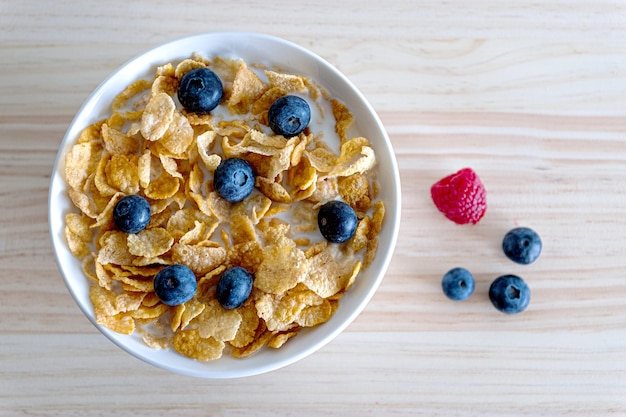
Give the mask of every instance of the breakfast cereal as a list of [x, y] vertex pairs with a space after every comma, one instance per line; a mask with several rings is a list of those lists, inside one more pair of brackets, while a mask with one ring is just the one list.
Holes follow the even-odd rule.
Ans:
[[[167, 63], [158, 67], [152, 80], [135, 80], [111, 102], [111, 115], [85, 128], [65, 158], [65, 176], [74, 210], [65, 215], [65, 235], [70, 252], [82, 261], [86, 277], [91, 280], [90, 295], [97, 323], [121, 334], [140, 334], [147, 346], [157, 349], [172, 348], [181, 354], [200, 361], [219, 359], [225, 351], [240, 359], [264, 347], [278, 349], [303, 330], [330, 320], [344, 295], [374, 258], [385, 211], [384, 203], [377, 198], [376, 155], [367, 138], [348, 136], [353, 118], [348, 108], [306, 77], [274, 70], [238, 59], [221, 57], [206, 58], [196, 54], [178, 63]], [[181, 79], [191, 71], [205, 68], [216, 72], [224, 88], [218, 108], [205, 114], [188, 111], [175, 99]], [[300, 95], [312, 105], [314, 121], [300, 133], [287, 138], [268, 129], [268, 110], [276, 99], [289, 94]], [[340, 199], [351, 206], [359, 219], [353, 237], [341, 244], [324, 241], [317, 229], [317, 211], [326, 202]], [[213, 176], [222, 162], [231, 158], [242, 158], [254, 169], [254, 191], [239, 202], [227, 202], [214, 188]], [[181, 304], [167, 305], [155, 293], [154, 276], [168, 265], [185, 264], [197, 278], [192, 297]], [[233, 266], [245, 268], [254, 278], [250, 293], [237, 308], [225, 308], [216, 297], [216, 287], [223, 273]], [[115, 226], [116, 205], [127, 195], [139, 195], [150, 204], [150, 218], [144, 230], [129, 234]]]

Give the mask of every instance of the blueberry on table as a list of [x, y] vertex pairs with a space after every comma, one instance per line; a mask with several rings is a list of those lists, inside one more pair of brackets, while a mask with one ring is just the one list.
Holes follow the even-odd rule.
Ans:
[[475, 283], [473, 275], [465, 268], [458, 267], [450, 270], [443, 276], [442, 283], [442, 288], [445, 295], [452, 300], [459, 301], [467, 299], [473, 292], [475, 287]]
[[306, 100], [294, 95], [287, 95], [279, 98], [273, 102], [268, 111], [268, 124], [274, 133], [288, 138], [299, 134], [308, 126], [311, 116], [310, 108]]
[[122, 198], [115, 206], [113, 212], [113, 219], [116, 226], [120, 231], [133, 234], [145, 229], [149, 222], [151, 217], [151, 209], [150, 205], [146, 199], [138, 195], [129, 195]]
[[253, 171], [251, 165], [245, 160], [238, 158], [229, 158], [222, 161], [218, 166], [214, 173], [214, 187], [219, 196], [227, 201], [232, 203], [241, 201], [251, 194], [254, 188], [255, 180]]
[[508, 258], [513, 261], [520, 264], [529, 264], [535, 261], [540, 255], [542, 248], [542, 242], [538, 234], [532, 229], [525, 227], [519, 227], [511, 230], [505, 235], [502, 244], [503, 251]]
[[216, 289], [216, 297], [219, 303], [226, 309], [234, 309], [240, 307], [249, 297], [252, 289], [253, 281], [253, 276], [244, 268], [238, 266], [227, 269], [221, 276]]
[[514, 275], [504, 275], [497, 278], [491, 285], [489, 289], [489, 298], [496, 309], [504, 313], [511, 314], [520, 313], [526, 309], [530, 301], [530, 290], [524, 280], [518, 276]]
[[354, 234], [358, 224], [358, 220], [355, 212], [349, 204], [338, 200], [334, 200], [328, 202], [321, 206], [318, 215], [318, 226], [321, 233], [326, 240], [333, 243], [342, 243], [348, 241]]
[[189, 267], [181, 264], [174, 264], [166, 267], [157, 273], [154, 279], [154, 290], [159, 299], [165, 304], [170, 306], [174, 306], [182, 304], [191, 299], [196, 292], [197, 284], [195, 275]]
[[202, 114], [208, 113], [218, 105], [223, 95], [223, 86], [219, 77], [211, 70], [207, 68], [197, 68], [186, 73], [182, 78], [179, 84], [177, 95], [179, 101], [185, 109], [191, 112]]

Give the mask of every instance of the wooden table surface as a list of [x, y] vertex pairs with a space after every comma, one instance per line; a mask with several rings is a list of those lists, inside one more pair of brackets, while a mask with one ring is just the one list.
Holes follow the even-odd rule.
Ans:
[[[306, 2], [284, 1], [38, 1], [0, 0], [0, 416], [101, 416], [367, 416], [587, 416], [626, 415], [626, 3], [622, 0], [485, 1], [481, 0], [364, 2], [355, 0]], [[203, 380], [166, 373], [129, 356], [106, 339], [85, 319], [69, 294], [54, 261], [47, 225], [47, 189], [57, 149], [76, 110], [101, 80], [125, 61], [156, 44], [185, 35], [216, 30], [251, 30], [281, 36], [313, 50], [343, 71], [372, 103], [389, 131], [401, 171], [403, 199], [401, 232], [392, 265], [374, 298], [353, 324], [333, 342], [302, 361], [269, 374], [234, 380]], [[467, 165], [475, 169], [486, 183], [489, 209], [477, 226], [456, 226], [439, 215], [429, 198], [429, 187], [436, 180]], [[520, 274], [530, 285], [533, 299], [527, 311], [514, 317], [501, 314], [491, 306], [486, 292], [493, 278], [506, 273]], [[539, 231], [545, 246], [539, 261], [527, 267], [507, 261], [499, 248], [504, 233], [519, 224]], [[441, 275], [453, 266], [466, 266], [476, 276], [476, 292], [467, 302], [447, 301], [440, 288]]]

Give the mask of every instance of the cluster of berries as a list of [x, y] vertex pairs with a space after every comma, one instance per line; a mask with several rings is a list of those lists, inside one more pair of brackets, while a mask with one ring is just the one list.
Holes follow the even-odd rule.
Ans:
[[[431, 187], [431, 196], [436, 207], [449, 219], [458, 224], [475, 224], [484, 216], [486, 209], [486, 193], [484, 185], [474, 171], [469, 168], [464, 168], [456, 173], [443, 178]], [[493, 281], [489, 289], [489, 297], [495, 308], [504, 313], [513, 314], [524, 311], [530, 302], [530, 289], [523, 279], [519, 276], [508, 274], [499, 277]], [[519, 264], [529, 264], [535, 261], [541, 253], [542, 243], [538, 234], [532, 229], [525, 227], [518, 227], [509, 231], [505, 236], [502, 242], [502, 250], [509, 259]], [[467, 299], [473, 292], [475, 287], [474, 278], [470, 271], [464, 268], [458, 267], [450, 270], [443, 276], [442, 287], [444, 294], [450, 299], [459, 301]]]

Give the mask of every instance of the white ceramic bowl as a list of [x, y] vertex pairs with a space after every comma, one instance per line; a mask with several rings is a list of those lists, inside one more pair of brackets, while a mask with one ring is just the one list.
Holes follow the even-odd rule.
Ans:
[[[302, 359], [328, 343], [349, 325], [365, 307], [381, 283], [392, 257], [399, 229], [401, 206], [400, 182], [397, 164], [390, 141], [382, 124], [372, 107], [350, 81], [328, 62], [302, 47], [275, 37], [254, 33], [232, 32], [215, 32], [182, 38], [156, 47], [129, 61], [104, 80], [87, 99], [69, 126], [59, 150], [52, 175], [49, 193], [49, 225], [56, 258], [68, 289], [84, 314], [102, 333], [118, 346], [141, 360], [166, 370], [185, 375], [208, 378], [228, 378], [254, 375], [277, 369]], [[142, 78], [151, 78], [157, 66], [169, 62], [178, 62], [195, 52], [199, 52], [207, 56], [237, 56], [250, 63], [268, 63], [283, 70], [307, 76], [316, 81], [334, 97], [344, 102], [354, 115], [356, 131], [369, 139], [376, 152], [381, 186], [380, 198], [385, 202], [387, 210], [377, 255], [373, 263], [360, 275], [355, 284], [343, 298], [337, 311], [329, 321], [317, 327], [303, 331], [279, 349], [263, 349], [244, 359], [235, 359], [226, 354], [221, 359], [204, 363], [187, 358], [172, 350], [155, 350], [148, 347], [135, 335], [120, 335], [95, 323], [94, 310], [88, 295], [89, 281], [83, 274], [80, 262], [69, 252], [63, 233], [65, 214], [72, 210], [64, 177], [64, 158], [81, 131], [90, 124], [110, 115], [109, 110], [112, 99], [132, 81]]]

